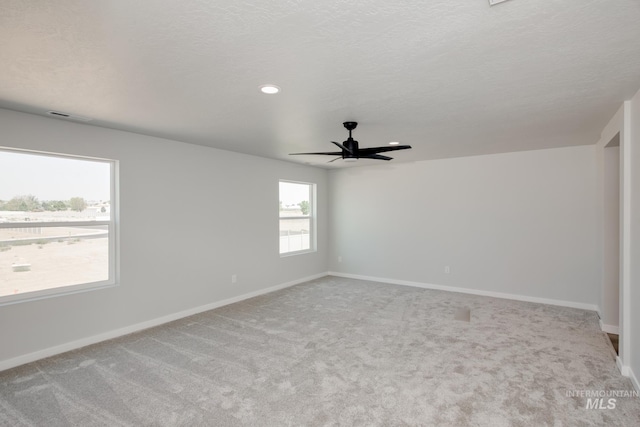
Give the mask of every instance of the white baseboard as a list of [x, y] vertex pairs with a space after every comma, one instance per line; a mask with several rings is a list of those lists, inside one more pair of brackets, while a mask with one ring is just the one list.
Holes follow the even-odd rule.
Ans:
[[640, 384], [632, 369], [630, 367], [623, 364], [619, 356], [616, 359], [616, 365], [620, 371], [623, 376], [628, 377], [631, 381], [634, 388], [640, 394]]
[[279, 290], [312, 280], [327, 276], [329, 274], [324, 272], [256, 291], [186, 310], [122, 328], [110, 331], [63, 344], [5, 360], [0, 361], [0, 371], [12, 368], [83, 347], [126, 335], [173, 321], [220, 307]]
[[636, 392], [640, 393], [640, 384], [632, 369], [629, 368], [628, 371], [629, 371], [627, 376], [629, 377], [636, 391]]
[[616, 365], [622, 375], [629, 378], [636, 392], [640, 393], [640, 384], [633, 370], [628, 366], [624, 366], [619, 356], [616, 356]]
[[624, 366], [619, 356], [616, 356], [615, 363], [616, 361], [616, 365], [620, 372], [623, 376], [629, 376], [625, 373], [628, 371], [628, 367]]
[[479, 290], [474, 289], [423, 283], [401, 280], [368, 276], [359, 275], [330, 271], [328, 274], [333, 276], [393, 284], [427, 289], [461, 293], [505, 299], [553, 305], [594, 311], [598, 311], [597, 305], [568, 301], [543, 298], [525, 296], [521, 295]]

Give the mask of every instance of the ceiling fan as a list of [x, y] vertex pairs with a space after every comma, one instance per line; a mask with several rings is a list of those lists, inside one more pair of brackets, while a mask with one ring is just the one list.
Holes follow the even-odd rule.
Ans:
[[393, 159], [391, 157], [380, 155], [377, 153], [407, 149], [411, 149], [411, 145], [401, 145], [377, 147], [365, 148], [359, 148], [358, 141], [353, 139], [351, 133], [357, 126], [357, 122], [348, 121], [343, 123], [344, 127], [349, 131], [349, 137], [342, 144], [332, 141], [330, 142], [339, 147], [342, 151], [330, 152], [296, 153], [292, 153], [289, 155], [324, 155], [341, 156], [329, 161], [332, 162], [341, 158], [347, 161], [355, 161], [360, 158], [382, 160], [388, 161]]

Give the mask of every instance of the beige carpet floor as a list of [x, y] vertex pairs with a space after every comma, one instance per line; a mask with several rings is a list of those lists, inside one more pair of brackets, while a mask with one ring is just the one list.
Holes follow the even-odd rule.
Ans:
[[[0, 373], [0, 426], [189, 426], [193, 425], [310, 426], [393, 426], [406, 425], [435, 426], [640, 426], [640, 398], [615, 397], [615, 407], [607, 409], [609, 396], [600, 409], [589, 408], [588, 393], [631, 392], [632, 385], [616, 368], [610, 343], [599, 329], [597, 314], [589, 311], [331, 277], [327, 277], [131, 335], [61, 355]], [[467, 308], [471, 316], [459, 316]]]

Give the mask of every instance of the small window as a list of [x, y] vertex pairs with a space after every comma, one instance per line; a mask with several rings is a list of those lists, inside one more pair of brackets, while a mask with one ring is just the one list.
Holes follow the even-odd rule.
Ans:
[[315, 250], [315, 184], [307, 183], [284, 181], [279, 181], [279, 209], [280, 235], [279, 246], [281, 255], [307, 252]]
[[82, 290], [114, 284], [116, 275], [115, 208], [115, 161], [36, 153], [5, 149], [0, 149], [0, 237], [0, 304]]

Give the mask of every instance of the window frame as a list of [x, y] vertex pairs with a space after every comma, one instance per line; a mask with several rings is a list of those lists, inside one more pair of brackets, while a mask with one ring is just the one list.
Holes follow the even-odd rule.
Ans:
[[10, 295], [0, 296], [0, 306], [8, 305], [83, 292], [117, 286], [119, 282], [119, 201], [118, 197], [119, 179], [118, 181], [119, 164], [117, 160], [87, 156], [57, 153], [0, 146], [0, 151], [30, 155], [54, 157], [66, 159], [96, 162], [109, 164], [110, 206], [110, 220], [104, 220], [39, 222], [35, 221], [7, 222], [0, 222], [0, 229], [43, 227], [103, 226], [107, 226], [108, 250], [108, 276], [106, 280], [68, 285]]
[[[279, 238], [278, 243], [278, 249], [280, 257], [285, 257], [317, 252], [317, 237], [316, 233], [317, 225], [317, 183], [283, 179], [279, 179], [278, 184], [283, 183], [300, 184], [309, 186], [309, 198], [310, 208], [308, 216], [300, 215], [302, 216], [281, 217], [279, 210], [278, 223], [278, 234]], [[308, 219], [310, 228], [309, 233], [309, 248], [295, 251], [280, 252], [280, 223], [283, 219], [285, 220]], [[279, 186], [278, 188], [278, 195], [279, 193]]]

